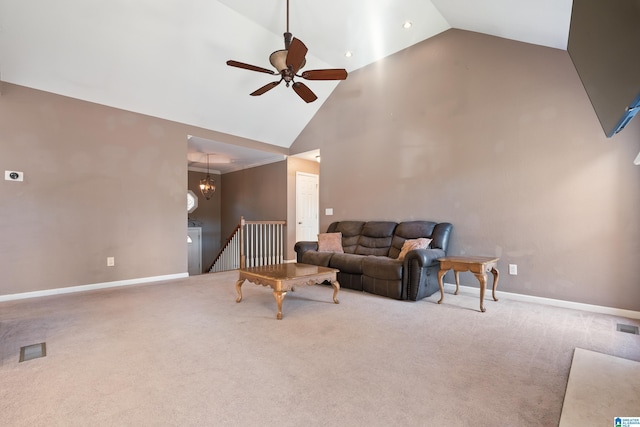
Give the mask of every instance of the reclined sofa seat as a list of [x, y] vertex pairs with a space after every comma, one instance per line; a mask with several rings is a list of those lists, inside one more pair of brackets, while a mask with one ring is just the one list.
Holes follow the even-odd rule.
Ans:
[[[331, 223], [327, 230], [328, 233], [341, 232], [344, 253], [318, 252], [318, 242], [298, 242], [295, 246], [298, 262], [331, 267], [339, 270], [337, 277], [341, 287], [363, 291], [400, 300], [418, 300], [429, 296], [439, 289], [437, 278], [439, 267], [437, 259], [446, 255], [452, 225], [448, 223], [437, 223], [429, 221], [413, 221], [397, 223], [386, 221], [343, 221]], [[433, 239], [428, 249], [419, 249], [408, 252], [404, 260], [397, 259], [404, 243], [407, 239], [416, 239], [422, 237]]]

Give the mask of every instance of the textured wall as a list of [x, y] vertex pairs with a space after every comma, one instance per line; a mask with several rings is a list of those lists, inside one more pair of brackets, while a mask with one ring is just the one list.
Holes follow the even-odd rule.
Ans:
[[[640, 220], [640, 168], [631, 164], [640, 149], [640, 119], [633, 122], [614, 139], [606, 139], [567, 52], [459, 30], [451, 30], [350, 74], [348, 79], [340, 84], [292, 146], [291, 154], [320, 148], [322, 155], [320, 182], [321, 230], [334, 220], [359, 219], [399, 220], [426, 219], [454, 223], [450, 254], [500, 256], [500, 289], [505, 291], [640, 311]], [[463, 284], [478, 286], [472, 275], [462, 274]], [[518, 264], [518, 276], [508, 276], [508, 263]], [[334, 208], [334, 216], [324, 216], [324, 208]]]
[[[4, 83], [0, 99], [0, 170], [21, 170], [26, 174], [24, 183], [0, 181], [0, 295], [72, 286], [182, 273], [187, 272], [186, 234], [187, 218], [185, 199], [187, 173], [186, 150], [186, 135], [176, 124], [124, 111]], [[115, 256], [115, 267], [106, 267], [107, 256]]]

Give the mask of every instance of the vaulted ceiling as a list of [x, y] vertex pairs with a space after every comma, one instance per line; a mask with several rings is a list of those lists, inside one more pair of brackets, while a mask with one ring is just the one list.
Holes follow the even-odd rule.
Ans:
[[[271, 69], [268, 59], [271, 52], [283, 48], [283, 34], [286, 29], [286, 0], [29, 0], [0, 0], [0, 80], [12, 83], [191, 125], [282, 147], [289, 147], [339, 83], [332, 81], [303, 81], [319, 96], [317, 101], [307, 104], [283, 84], [261, 96], [251, 97], [249, 93], [277, 78], [273, 76], [226, 66], [226, 61], [231, 59]], [[344, 68], [351, 72], [451, 28], [468, 30], [559, 49], [567, 49], [572, 0], [290, 0], [290, 31], [309, 47], [305, 69]], [[405, 21], [413, 23], [410, 29], [402, 28]], [[206, 143], [200, 140], [201, 150], [207, 150]]]

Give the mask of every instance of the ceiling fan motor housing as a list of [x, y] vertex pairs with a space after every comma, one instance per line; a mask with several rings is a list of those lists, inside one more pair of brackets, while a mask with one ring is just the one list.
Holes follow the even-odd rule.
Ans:
[[[269, 60], [271, 64], [281, 75], [284, 80], [288, 83], [293, 79], [295, 75], [294, 73], [287, 64], [286, 60], [288, 54], [288, 50], [279, 50], [274, 52], [270, 55]], [[300, 67], [301, 69], [306, 63], [306, 58]]]

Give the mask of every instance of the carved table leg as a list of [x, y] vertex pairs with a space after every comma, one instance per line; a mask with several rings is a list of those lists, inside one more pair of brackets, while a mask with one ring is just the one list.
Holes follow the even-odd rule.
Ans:
[[480, 311], [485, 313], [485, 309], [483, 304], [486, 285], [487, 277], [486, 273], [482, 272], [484, 273], [474, 273], [475, 277], [476, 276], [480, 283]]
[[454, 295], [458, 295], [459, 289], [459, 271], [458, 271], [454, 269], [455, 281], [456, 285], [456, 289], [454, 293]]
[[340, 290], [340, 286], [338, 281], [332, 281], [331, 283], [334, 289], [333, 296], [333, 300], [335, 304], [339, 304], [339, 300], [337, 298], [338, 291]]
[[491, 270], [492, 275], [493, 273], [494, 278], [493, 285], [492, 294], [494, 301], [498, 301], [498, 300], [495, 293], [497, 288], [497, 286], [499, 279], [499, 271], [496, 269], [498, 268], [493, 267]]
[[436, 303], [441, 304], [444, 298], [443, 275], [444, 276], [448, 270], [444, 269], [445, 270], [441, 269], [438, 273], [438, 282], [440, 290], [441, 297], [439, 301]]
[[277, 317], [278, 321], [282, 319], [282, 303], [285, 297], [287, 292], [285, 291], [273, 291], [273, 294], [276, 300], [278, 309]]
[[239, 279], [236, 283], [236, 289], [238, 294], [238, 298], [236, 300], [237, 303], [241, 302], [242, 298], [241, 287], [245, 280], [246, 279]]

